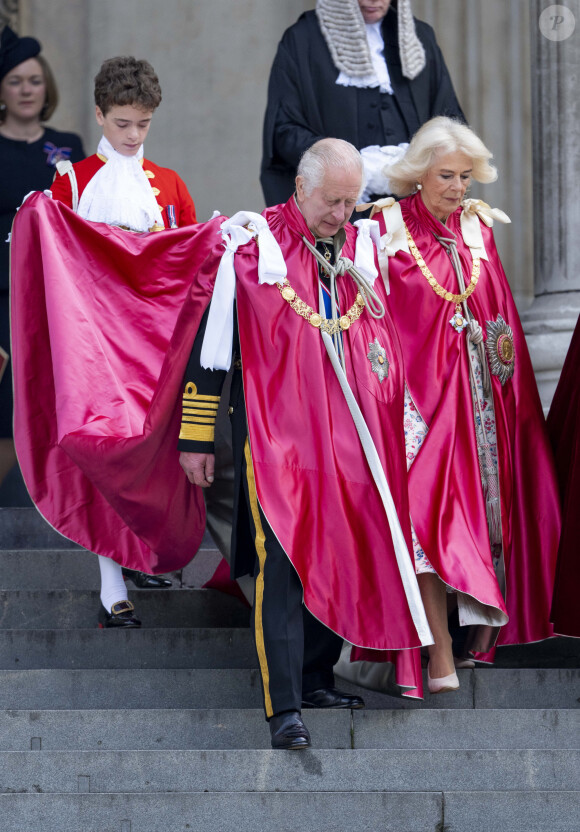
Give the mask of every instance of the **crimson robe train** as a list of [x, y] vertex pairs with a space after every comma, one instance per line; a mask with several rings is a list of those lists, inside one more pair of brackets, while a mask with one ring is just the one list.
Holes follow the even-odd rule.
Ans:
[[190, 263], [202, 261], [214, 244], [220, 221], [152, 234], [134, 234], [104, 224], [86, 222], [67, 207], [36, 192], [21, 207], [14, 222], [11, 249], [11, 280], [12, 354], [15, 385], [14, 427], [17, 455], [30, 496], [47, 521], [62, 534], [91, 551], [111, 557], [123, 566], [151, 573], [162, 573], [183, 567], [198, 550], [205, 526], [204, 504], [198, 489], [191, 489], [178, 463], [175, 447], [180, 421], [178, 386], [189, 356], [189, 346], [181, 335], [198, 321], [211, 288], [192, 281]]

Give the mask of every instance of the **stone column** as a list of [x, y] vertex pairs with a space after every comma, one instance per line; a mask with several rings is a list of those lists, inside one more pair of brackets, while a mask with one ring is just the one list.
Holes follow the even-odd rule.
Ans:
[[473, 183], [471, 195], [505, 211], [512, 220], [510, 225], [494, 224], [493, 232], [503, 265], [520, 314], [531, 305], [534, 297], [533, 271], [532, 166], [530, 69], [529, 2], [523, 0], [412, 0], [413, 14], [433, 27], [452, 79], [458, 98], [469, 124], [493, 153], [499, 176], [497, 181], [488, 185]]
[[16, 31], [18, 31], [18, 0], [0, 0], [0, 31], [5, 27], [3, 26], [8, 25]]
[[533, 179], [534, 250], [534, 302], [522, 317], [544, 408], [549, 407], [580, 309], [580, 98], [578, 94], [580, 75], [580, 7], [577, 0], [566, 0], [566, 5], [550, 3], [546, 0], [531, 0]]

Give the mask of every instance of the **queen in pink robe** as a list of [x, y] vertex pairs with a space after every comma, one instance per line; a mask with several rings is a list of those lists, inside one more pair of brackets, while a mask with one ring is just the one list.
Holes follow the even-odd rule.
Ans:
[[415, 135], [403, 159], [389, 169], [392, 191], [405, 199], [398, 203], [391, 198], [375, 205], [373, 212], [381, 227], [383, 272], [390, 285], [389, 308], [401, 341], [405, 371], [405, 431], [414, 555], [420, 590], [435, 643], [429, 649], [428, 683], [432, 693], [459, 688], [448, 625], [448, 609], [457, 606], [460, 624], [468, 628], [464, 651], [480, 658], [492, 658], [494, 645], [532, 642], [554, 635], [549, 616], [560, 524], [560, 510], [552, 456], [534, 376], [520, 321], [491, 231], [493, 219], [510, 222], [506, 215], [477, 200], [464, 198], [471, 179], [489, 183], [497, 177], [488, 149], [467, 126], [440, 116], [426, 123]]

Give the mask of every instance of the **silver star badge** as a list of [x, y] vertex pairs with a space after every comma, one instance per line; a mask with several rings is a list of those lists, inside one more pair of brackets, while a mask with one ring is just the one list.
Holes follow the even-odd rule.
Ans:
[[513, 376], [515, 367], [515, 352], [513, 332], [510, 327], [499, 314], [496, 321], [487, 321], [487, 330], [486, 349], [488, 354], [491, 373], [499, 378], [502, 386]]
[[380, 344], [377, 337], [374, 341], [375, 342], [369, 343], [369, 352], [367, 356], [371, 364], [372, 372], [376, 374], [380, 382], [381, 382], [388, 377], [389, 367], [389, 362], [387, 358], [385, 349]]

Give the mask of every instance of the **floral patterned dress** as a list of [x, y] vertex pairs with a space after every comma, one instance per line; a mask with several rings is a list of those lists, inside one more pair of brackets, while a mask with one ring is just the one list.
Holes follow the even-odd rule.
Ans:
[[[474, 406], [474, 420], [477, 437], [478, 445], [483, 444], [486, 440], [489, 445], [494, 467], [497, 475], [497, 445], [495, 415], [492, 396], [487, 397], [484, 392], [482, 378], [482, 369], [477, 349], [473, 343], [468, 340], [468, 349], [473, 371], [479, 404], [479, 408]], [[404, 426], [407, 466], [407, 471], [411, 467], [421, 448], [428, 431], [428, 427], [418, 410], [407, 387], [405, 387], [404, 414]], [[411, 517], [411, 528], [416, 574], [436, 573], [419, 541]], [[496, 569], [501, 555], [501, 546], [497, 552], [495, 547], [491, 547]], [[481, 426], [481, 415], [483, 417], [485, 436]]]

